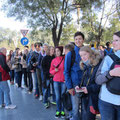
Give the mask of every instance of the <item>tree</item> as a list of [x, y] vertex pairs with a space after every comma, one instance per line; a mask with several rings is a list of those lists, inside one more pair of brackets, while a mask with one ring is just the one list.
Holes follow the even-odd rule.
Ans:
[[16, 47], [22, 47], [20, 45], [22, 44], [19, 44], [20, 40], [21, 36], [20, 38], [20, 33], [15, 31], [11, 31], [11, 30], [7, 28], [8, 29], [0, 28], [0, 47], [3, 47], [5, 45], [7, 48], [12, 49], [10, 48], [14, 49]]
[[53, 45], [52, 42], [52, 35], [51, 31], [47, 30], [42, 31], [44, 30], [35, 30], [37, 31], [33, 30], [34, 31], [30, 32], [29, 36], [31, 43], [32, 41], [36, 42], [34, 41], [38, 42], [38, 41], [42, 43], [48, 43], [49, 45]]
[[113, 37], [113, 33], [119, 31], [120, 27], [119, 17], [117, 13], [113, 15], [110, 20], [110, 26], [106, 28], [106, 29], [103, 34], [103, 41], [106, 42], [108, 41], [112, 41]]
[[20, 20], [27, 19], [27, 24], [28, 22], [29, 27], [31, 27], [36, 30], [40, 29], [44, 30], [45, 29], [50, 29], [52, 32], [52, 39], [55, 46], [58, 46], [62, 32], [62, 27], [71, 21], [69, 1], [71, 0], [21, 0], [6, 0], [6, 1], [3, 6], [4, 10], [8, 12], [7, 13], [8, 17], [15, 17], [15, 18]]
[[116, 9], [118, 13], [119, 17], [120, 20], [120, 0], [116, 0]]
[[66, 43], [70, 42], [74, 40], [73, 38], [74, 34], [77, 30], [77, 29], [73, 23], [69, 24], [65, 27], [63, 28], [63, 32], [61, 36], [61, 39], [60, 44], [63, 45], [68, 44]]
[[[89, 35], [88, 34], [88, 38], [92, 38], [88, 40], [91, 40], [89, 41], [93, 40], [94, 42], [94, 39], [97, 43], [97, 45], [98, 47], [101, 41], [103, 36], [103, 32], [106, 30], [106, 26], [109, 19], [112, 14], [114, 14], [114, 11], [116, 11], [115, 8], [115, 3], [113, 1], [107, 0], [101, 0], [100, 3], [98, 1], [98, 5], [96, 4], [93, 6], [92, 6], [89, 4], [87, 8], [88, 9], [84, 9], [82, 10], [83, 14], [81, 21], [82, 21], [82, 25]], [[108, 3], [110, 3], [109, 5], [108, 7]], [[98, 6], [100, 7], [97, 7]]]

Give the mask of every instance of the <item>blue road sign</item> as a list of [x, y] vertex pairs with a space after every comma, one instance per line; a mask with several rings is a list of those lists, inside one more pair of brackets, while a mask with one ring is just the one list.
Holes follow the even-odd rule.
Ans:
[[26, 46], [29, 42], [28, 38], [24, 37], [23, 37], [20, 42], [21, 42], [21, 44], [25, 46], [25, 44]]

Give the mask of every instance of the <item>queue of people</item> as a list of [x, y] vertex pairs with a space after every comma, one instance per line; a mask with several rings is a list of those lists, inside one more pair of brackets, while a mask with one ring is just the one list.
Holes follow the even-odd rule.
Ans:
[[[118, 64], [115, 67], [111, 68], [115, 62], [112, 56], [117, 56], [117, 60], [119, 60], [120, 54], [120, 31], [113, 34], [113, 48], [110, 48], [110, 42], [105, 43], [107, 47], [106, 49], [101, 45], [99, 46], [99, 50], [91, 48], [88, 46], [84, 46], [85, 37], [82, 32], [76, 32], [74, 36], [74, 45], [72, 42], [64, 46], [66, 47], [60, 46], [54, 47], [47, 44], [43, 44], [39, 42], [31, 45], [31, 49], [27, 46], [24, 47], [24, 51], [22, 53], [19, 48], [16, 48], [15, 51], [10, 51], [6, 60], [6, 49], [1, 47], [0, 52], [0, 68], [1, 77], [0, 82], [0, 107], [3, 107], [13, 109], [17, 106], [11, 104], [10, 96], [9, 91], [10, 93], [9, 87], [6, 80], [10, 80], [11, 85], [15, 84], [18, 88], [18, 89], [22, 90], [23, 88], [22, 83], [22, 79], [24, 83], [24, 88], [27, 89], [29, 94], [34, 93], [35, 99], [42, 101], [46, 109], [50, 108], [50, 103], [56, 105], [56, 109], [55, 118], [65, 118], [67, 112], [69, 115], [68, 120], [95, 120], [97, 114], [101, 114], [101, 120], [120, 120], [119, 114], [120, 104], [119, 96], [120, 98], [120, 92], [119, 90], [113, 89], [114, 92], [111, 93], [110, 88], [111, 83], [112, 79], [116, 77], [120, 80], [120, 68]], [[63, 103], [62, 96], [67, 90], [70, 95], [71, 99], [72, 109], [71, 111], [65, 111], [64, 105]], [[6, 74], [6, 78], [3, 77], [3, 74]], [[52, 96], [52, 100], [48, 99]]]

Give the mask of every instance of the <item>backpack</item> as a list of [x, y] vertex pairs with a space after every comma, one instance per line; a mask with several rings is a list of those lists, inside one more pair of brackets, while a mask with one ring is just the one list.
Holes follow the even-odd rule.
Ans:
[[64, 107], [67, 111], [71, 111], [72, 109], [72, 105], [71, 96], [69, 92], [67, 91], [65, 91], [62, 95], [62, 100]]
[[112, 47], [109, 51], [106, 49], [105, 48], [106, 55], [110, 55], [112, 52], [113, 54], [112, 50], [113, 52]]
[[[106, 84], [106, 86], [108, 90], [109, 91], [114, 94], [119, 95], [120, 95], [120, 77], [115, 77], [115, 76], [111, 78]], [[113, 60], [113, 64], [111, 65], [110, 70], [117, 67], [120, 67], [120, 58], [114, 54], [112, 54], [108, 56]]]

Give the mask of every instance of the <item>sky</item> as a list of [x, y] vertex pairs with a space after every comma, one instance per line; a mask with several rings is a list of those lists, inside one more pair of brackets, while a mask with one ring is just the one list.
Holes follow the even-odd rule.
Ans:
[[[22, 29], [27, 29], [27, 23], [25, 22], [16, 21], [15, 18], [8, 18], [4, 12], [0, 10], [0, 27], [4, 28], [8, 28], [12, 30], [15, 30], [20, 31]], [[0, 7], [1, 9], [2, 1], [2, 0], [0, 0]]]
[[[25, 22], [21, 22], [17, 20], [16, 22], [15, 18], [8, 18], [3, 11], [0, 11], [0, 27], [4, 28], [8, 28], [12, 30], [15, 30], [20, 31], [22, 29], [29, 29], [27, 27], [27, 23]], [[77, 22], [77, 12], [75, 16], [75, 14], [71, 16], [73, 16], [73, 17], [74, 19], [75, 17], [74, 22]], [[1, 6], [4, 0], [0, 0], [0, 9], [1, 7]], [[108, 26], [109, 21], [107, 24]], [[107, 0], [110, 1], [112, 0]], [[105, 19], [104, 20], [105, 22]]]

